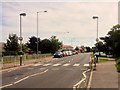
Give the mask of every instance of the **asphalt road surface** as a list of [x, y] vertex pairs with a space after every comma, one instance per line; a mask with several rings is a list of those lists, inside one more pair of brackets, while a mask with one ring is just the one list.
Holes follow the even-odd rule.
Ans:
[[86, 64], [88, 64], [90, 59], [90, 53], [81, 53], [76, 55], [60, 58], [59, 58], [55, 60], [45, 63], [41, 63], [33, 64], [32, 66], [20, 68], [14, 70], [10, 70], [2, 72], [2, 87], [0, 88], [71, 88], [82, 79], [82, 74], [84, 67], [83, 65]]

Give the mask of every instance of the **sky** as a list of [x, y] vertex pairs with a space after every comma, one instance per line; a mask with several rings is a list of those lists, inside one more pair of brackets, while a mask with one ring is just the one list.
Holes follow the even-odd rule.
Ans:
[[[117, 24], [118, 22], [118, 4], [117, 0], [107, 0], [105, 3], [105, 0], [104, 1], [98, 0], [92, 0], [91, 2], [87, 0], [78, 0], [67, 2], [69, 1], [61, 0], [56, 1], [52, 0], [51, 2], [47, 0], [43, 2], [42, 0], [40, 1], [35, 0], [35, 1], [30, 0], [25, 2], [19, 1], [6, 0], [3, 1], [5, 2], [0, 3], [1, 8], [0, 12], [2, 12], [2, 14], [0, 20], [0, 27], [2, 26], [0, 34], [0, 38], [2, 42], [6, 42], [7, 37], [8, 39], [9, 34], [13, 34], [11, 33], [17, 34], [17, 36], [19, 36], [20, 30], [20, 18], [19, 14], [25, 12], [26, 14], [27, 15], [22, 17], [22, 29], [23, 43], [26, 43], [29, 39], [29, 37], [33, 36], [37, 36], [37, 12], [39, 12], [38, 17], [38, 33], [39, 31], [38, 36], [42, 39], [49, 38], [54, 35], [63, 42], [63, 44], [75, 46], [82, 46], [80, 45], [89, 46], [94, 46], [96, 38], [97, 27], [96, 20], [91, 18], [94, 16], [98, 16], [99, 17], [98, 21], [98, 25], [99, 37], [104, 37], [108, 32], [112, 26]], [[47, 9], [47, 12], [42, 12]]]

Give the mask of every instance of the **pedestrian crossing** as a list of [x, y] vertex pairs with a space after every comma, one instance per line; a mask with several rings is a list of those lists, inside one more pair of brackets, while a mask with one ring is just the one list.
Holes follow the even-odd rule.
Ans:
[[63, 63], [58, 63], [54, 64], [50, 63], [44, 64], [38, 64], [40, 63], [33, 65], [34, 66], [45, 66], [43, 67], [52, 66], [54, 67], [61, 66], [65, 67], [70, 66], [76, 67], [80, 66], [80, 63], [76, 63], [72, 64], [68, 63], [61, 64]]

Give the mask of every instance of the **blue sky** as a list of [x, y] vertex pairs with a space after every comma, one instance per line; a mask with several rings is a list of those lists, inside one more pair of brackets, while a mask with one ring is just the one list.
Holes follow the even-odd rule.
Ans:
[[86, 1], [87, 2], [80, 1], [72, 2], [74, 1], [68, 2], [58, 2], [47, 2], [49, 1], [43, 2], [34, 1], [30, 2], [31, 1], [23, 2], [16, 2], [10, 1], [12, 2], [7, 2], [7, 0], [3, 1], [5, 2], [2, 2], [2, 41], [5, 42], [8, 37], [9, 34], [14, 33], [18, 35], [19, 37], [19, 14], [23, 12], [27, 13], [26, 17], [22, 17], [22, 34], [24, 39], [23, 41], [24, 43], [27, 42], [28, 38], [31, 36], [36, 36], [37, 26], [36, 28], [37, 20], [36, 14], [38, 11], [42, 11], [46, 10], [49, 12], [45, 13], [43, 12], [39, 13], [39, 37], [42, 39], [46, 38], [50, 38], [52, 35], [56, 35], [64, 44], [71, 44], [74, 46], [79, 45], [79, 46], [83, 45], [88, 46], [93, 46], [95, 42], [96, 36], [96, 20], [94, 20], [93, 21], [92, 16], [95, 15], [99, 16], [99, 37], [104, 36], [105, 36], [112, 26], [117, 24], [118, 22], [118, 4], [116, 0], [111, 2], [110, 2], [107, 0], [106, 2], [98, 0], [93, 0], [92, 2]]

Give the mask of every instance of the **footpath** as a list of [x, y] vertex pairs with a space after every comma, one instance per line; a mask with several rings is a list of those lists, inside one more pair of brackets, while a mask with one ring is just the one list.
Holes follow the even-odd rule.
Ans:
[[96, 89], [100, 90], [98, 89], [103, 90], [120, 90], [119, 84], [120, 82], [119, 78], [120, 80], [120, 73], [117, 72], [115, 65], [115, 60], [109, 60], [106, 62], [97, 63], [96, 71], [95, 69], [92, 73], [92, 77], [90, 90], [98, 90]]

